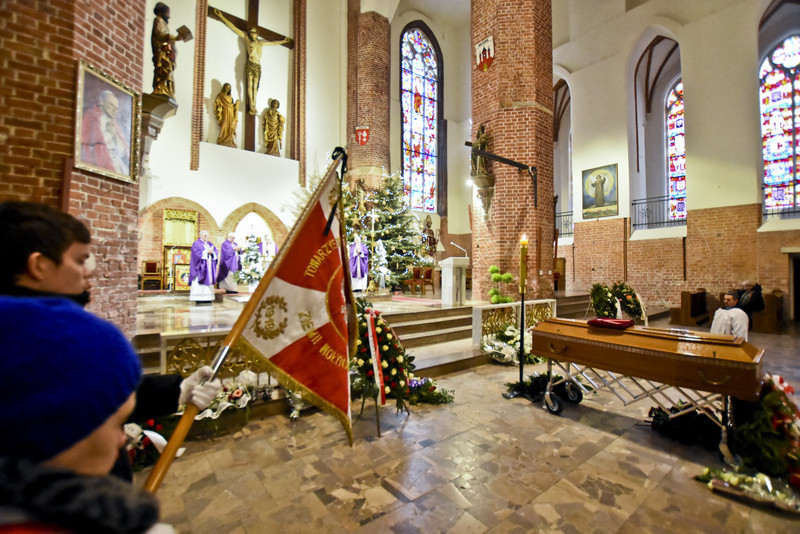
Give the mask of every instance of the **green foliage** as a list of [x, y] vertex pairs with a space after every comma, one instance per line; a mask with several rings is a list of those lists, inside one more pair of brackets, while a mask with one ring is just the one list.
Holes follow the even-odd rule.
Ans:
[[623, 282], [615, 282], [610, 288], [604, 284], [594, 283], [590, 292], [592, 307], [597, 317], [609, 317], [613, 318], [617, 316], [617, 302], [619, 302], [620, 310], [631, 318], [644, 320], [645, 316], [644, 311], [638, 296], [631, 286]]
[[[389, 273], [386, 277], [386, 284], [396, 286], [401, 281], [411, 277], [413, 267], [424, 264], [423, 257], [422, 236], [419, 221], [407, 205], [402, 178], [399, 173], [384, 175], [382, 187], [374, 191], [359, 192], [346, 189], [343, 193], [345, 232], [347, 242], [351, 244], [356, 234], [360, 235], [363, 243], [367, 244], [372, 259], [375, 253], [375, 243], [381, 239], [387, 252], [387, 266]], [[377, 278], [377, 263], [370, 260], [370, 273], [373, 278]]]
[[617, 311], [615, 298], [610, 290], [605, 284], [595, 283], [592, 287], [590, 294], [592, 307], [597, 318], [602, 318], [606, 317], [611, 318], [616, 317]]
[[494, 287], [489, 289], [488, 292], [489, 299], [492, 304], [508, 303], [513, 302], [513, 297], [508, 296], [504, 296], [500, 284], [504, 284], [513, 283], [514, 279], [512, 273], [502, 273], [498, 266], [491, 265], [488, 270], [491, 282], [494, 284]]

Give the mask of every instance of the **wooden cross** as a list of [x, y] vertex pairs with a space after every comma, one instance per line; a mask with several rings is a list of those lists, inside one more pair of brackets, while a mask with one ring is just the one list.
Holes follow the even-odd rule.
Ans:
[[[269, 41], [279, 41], [285, 39], [286, 37], [261, 26], [258, 26], [259, 0], [248, 0], [247, 20], [242, 19], [223, 11], [219, 10], [222, 15], [243, 32], [247, 33], [251, 28], [255, 28], [260, 37]], [[245, 112], [245, 129], [244, 150], [255, 151], [256, 129], [256, 115]], [[218, 16], [214, 13], [214, 8], [209, 6], [207, 13], [208, 17], [222, 22]], [[289, 42], [280, 45], [290, 49], [294, 49], [294, 40], [289, 40]], [[245, 110], [250, 108], [250, 101], [246, 90], [245, 93]], [[247, 82], [247, 78], [245, 74], [245, 85]]]

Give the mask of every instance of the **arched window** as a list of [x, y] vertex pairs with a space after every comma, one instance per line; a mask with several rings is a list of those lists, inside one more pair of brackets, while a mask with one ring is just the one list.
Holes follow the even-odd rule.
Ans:
[[764, 210], [792, 210], [800, 205], [800, 69], [800, 35], [793, 35], [784, 40], [768, 53], [759, 70], [762, 143], [762, 150], [764, 166]]
[[666, 104], [666, 129], [667, 151], [669, 186], [669, 220], [678, 220], [686, 218], [686, 158], [684, 128], [684, 109], [682, 80], [678, 80], [668, 94]]
[[632, 113], [629, 118], [629, 126], [634, 149], [630, 151], [631, 224], [634, 231], [642, 229], [655, 229], [685, 225], [687, 210], [685, 160], [683, 92], [680, 47], [677, 41], [665, 36], [655, 35], [642, 51], [632, 72], [634, 85]]
[[408, 25], [401, 34], [400, 57], [402, 148], [404, 189], [411, 209], [429, 212], [437, 212], [437, 194], [442, 194], [438, 185], [442, 166], [441, 111], [440, 87], [441, 73], [441, 55], [437, 44], [431, 33], [423, 23], [418, 21]]

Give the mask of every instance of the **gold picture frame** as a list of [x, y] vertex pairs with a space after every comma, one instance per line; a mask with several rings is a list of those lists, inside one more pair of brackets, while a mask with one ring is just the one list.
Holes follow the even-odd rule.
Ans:
[[78, 64], [77, 83], [75, 148], [74, 153], [75, 167], [118, 180], [135, 183], [138, 175], [141, 95], [100, 70], [81, 60]]

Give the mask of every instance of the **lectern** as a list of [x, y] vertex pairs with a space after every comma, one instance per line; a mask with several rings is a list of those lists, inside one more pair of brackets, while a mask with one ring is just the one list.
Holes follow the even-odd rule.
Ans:
[[451, 257], [440, 261], [439, 264], [442, 270], [442, 304], [445, 306], [463, 306], [465, 301], [466, 291], [466, 269], [469, 265], [469, 257]]

